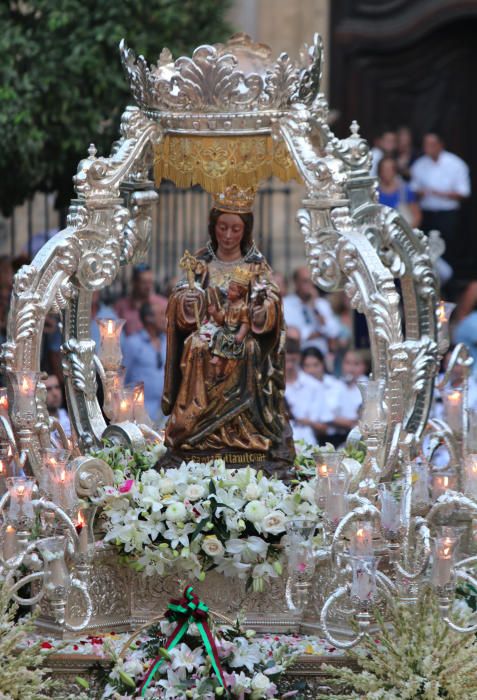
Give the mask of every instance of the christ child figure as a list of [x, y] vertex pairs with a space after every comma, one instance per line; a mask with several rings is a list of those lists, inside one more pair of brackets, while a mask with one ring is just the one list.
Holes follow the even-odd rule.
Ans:
[[219, 308], [212, 303], [208, 308], [209, 315], [219, 327], [211, 340], [211, 352], [213, 356], [211, 363], [214, 367], [216, 382], [225, 379], [227, 363], [231, 360], [236, 361], [245, 358], [245, 341], [251, 327], [247, 298], [250, 278], [248, 272], [238, 267], [234, 272], [229, 282], [226, 301], [223, 308]]

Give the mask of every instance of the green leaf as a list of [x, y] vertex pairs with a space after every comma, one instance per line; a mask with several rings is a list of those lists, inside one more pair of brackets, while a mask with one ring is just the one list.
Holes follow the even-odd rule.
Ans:
[[210, 522], [210, 518], [206, 517], [200, 521], [195, 529], [191, 535], [190, 539], [191, 543], [203, 530], [208, 522]]

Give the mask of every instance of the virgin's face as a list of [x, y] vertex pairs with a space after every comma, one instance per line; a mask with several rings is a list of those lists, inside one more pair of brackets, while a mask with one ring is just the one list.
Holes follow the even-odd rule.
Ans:
[[239, 215], [231, 213], [224, 213], [219, 216], [215, 227], [215, 231], [219, 252], [222, 250], [226, 253], [230, 253], [239, 248], [244, 234], [244, 223]]

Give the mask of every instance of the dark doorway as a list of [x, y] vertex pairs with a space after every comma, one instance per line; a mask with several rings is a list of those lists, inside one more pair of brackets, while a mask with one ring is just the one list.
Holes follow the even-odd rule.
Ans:
[[423, 132], [436, 129], [444, 136], [447, 148], [462, 157], [470, 167], [474, 193], [463, 207], [461, 234], [452, 252], [456, 279], [462, 283], [477, 276], [477, 136], [477, 2], [407, 0], [333, 0], [332, 5], [332, 45], [330, 93], [331, 106], [341, 113], [335, 130], [340, 137], [345, 134], [352, 119], [358, 119], [362, 134], [371, 142], [381, 127], [395, 128], [407, 124], [412, 130], [419, 146]]

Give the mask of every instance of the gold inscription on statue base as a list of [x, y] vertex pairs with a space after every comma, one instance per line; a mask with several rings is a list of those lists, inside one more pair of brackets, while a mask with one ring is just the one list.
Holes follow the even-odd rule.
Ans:
[[[246, 464], [251, 463], [264, 462], [266, 458], [265, 453], [245, 452], [243, 453], [228, 453], [215, 455], [215, 457], [222, 459], [228, 464]], [[214, 459], [214, 455], [206, 455], [202, 454], [200, 455], [190, 455], [189, 459], [196, 462], [202, 463], [206, 463]]]

